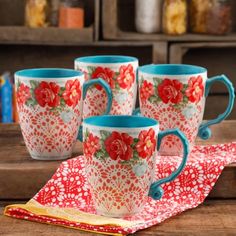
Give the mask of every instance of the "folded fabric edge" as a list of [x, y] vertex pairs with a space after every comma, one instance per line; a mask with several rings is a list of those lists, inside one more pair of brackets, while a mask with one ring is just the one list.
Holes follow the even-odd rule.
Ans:
[[97, 227], [102, 227], [109, 228], [107, 227], [116, 228], [117, 226], [117, 230], [122, 229], [126, 231], [125, 229], [132, 227], [136, 227], [144, 222], [140, 221], [131, 221], [115, 218], [110, 218], [103, 216], [101, 216], [84, 212], [71, 208], [46, 207], [42, 205], [33, 199], [25, 204], [15, 204], [6, 206], [4, 210], [4, 215], [15, 217], [9, 213], [14, 210], [16, 211], [20, 209], [24, 210], [30, 214], [31, 213], [38, 217], [47, 217], [52, 219], [65, 220], [68, 222], [73, 222], [92, 226]]
[[[19, 219], [26, 220], [34, 222], [46, 224], [50, 225], [54, 225], [72, 229], [80, 230], [85, 232], [89, 232], [106, 235], [120, 236], [124, 236], [128, 234], [128, 231], [126, 234], [125, 230], [121, 229], [118, 231], [124, 231], [124, 234], [123, 232], [121, 233], [110, 232], [109, 230], [105, 231], [92, 230], [84, 228], [77, 226], [66, 225], [65, 223], [75, 223], [62, 219], [60, 220], [65, 222], [64, 224], [55, 222], [54, 221], [50, 222], [45, 221], [41, 220], [36, 216], [34, 218], [34, 213], [31, 214], [31, 213], [21, 207], [22, 206], [17, 207], [17, 205], [21, 205], [22, 204], [18, 204], [16, 205], [12, 205], [6, 206], [4, 210], [4, 214], [5, 216], [14, 218]], [[25, 215], [21, 212], [22, 215], [20, 216], [13, 213], [22, 210], [23, 210], [27, 212]], [[55, 219], [56, 220], [58, 218], [54, 217], [47, 216], [45, 217], [53, 220]], [[86, 227], [87, 226], [91, 226], [84, 223], [82, 223], [80, 224]], [[29, 217], [26, 218], [27, 215], [32, 215], [32, 219], [29, 219]]]
[[96, 226], [105, 226], [130, 227], [135, 226], [140, 223], [143, 223], [139, 221], [131, 221], [115, 218], [110, 218], [93, 214], [87, 213], [71, 208], [61, 208], [53, 207], [37, 206], [33, 205], [31, 200], [26, 204], [15, 204], [7, 206], [6, 207], [4, 213], [8, 211], [10, 210], [8, 209], [18, 208], [23, 209], [36, 215], [46, 216], [59, 219], [65, 219], [69, 221], [77, 222]]

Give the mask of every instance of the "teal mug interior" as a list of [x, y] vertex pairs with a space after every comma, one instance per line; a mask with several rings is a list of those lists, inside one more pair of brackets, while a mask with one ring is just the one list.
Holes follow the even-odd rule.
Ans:
[[18, 71], [15, 74], [16, 76], [20, 76], [24, 77], [33, 78], [52, 79], [66, 78], [82, 76], [83, 74], [82, 72], [73, 70], [72, 69], [54, 68], [39, 68], [35, 69], [26, 69]]
[[77, 58], [76, 57], [75, 62], [90, 63], [100, 64], [107, 63], [125, 63], [134, 62], [138, 61], [138, 59], [134, 57], [129, 56], [115, 55], [99, 55], [97, 56], [89, 56]]

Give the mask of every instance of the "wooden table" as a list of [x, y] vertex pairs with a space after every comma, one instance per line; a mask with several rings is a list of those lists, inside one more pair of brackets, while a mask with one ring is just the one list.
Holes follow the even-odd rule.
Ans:
[[[25, 147], [20, 130], [18, 125], [0, 125], [0, 235], [42, 235], [46, 236], [61, 235], [96, 235], [94, 234], [56, 226], [52, 226], [9, 218], [2, 215], [2, 211], [6, 204], [24, 202], [32, 197], [47, 181], [52, 175], [61, 162], [59, 161], [50, 162], [36, 161], [31, 159]], [[236, 164], [231, 164], [225, 168], [216, 185], [206, 201], [200, 206], [167, 220], [161, 224], [139, 232], [135, 235], [214, 235], [236, 235]], [[210, 140], [206, 141], [197, 140], [197, 144], [209, 144], [222, 143], [236, 141], [236, 121], [226, 121], [212, 128], [213, 136]], [[73, 157], [81, 153], [81, 145], [78, 141], [74, 150]]]

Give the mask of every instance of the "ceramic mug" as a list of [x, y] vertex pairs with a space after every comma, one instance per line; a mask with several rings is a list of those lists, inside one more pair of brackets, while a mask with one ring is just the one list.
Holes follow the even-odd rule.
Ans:
[[81, 123], [82, 112], [83, 108], [83, 99], [85, 96], [89, 86], [96, 84], [103, 86], [107, 94], [109, 100], [106, 112], [107, 114], [110, 110], [112, 101], [112, 94], [108, 85], [106, 82], [100, 79], [84, 82], [84, 73], [77, 71], [68, 69], [46, 68], [39, 69], [28, 69], [19, 71], [15, 73], [17, 107], [19, 115], [19, 121], [24, 140], [30, 154], [33, 159], [46, 160], [54, 160], [65, 159], [71, 157], [73, 147], [77, 137], [78, 129]]
[[[83, 143], [85, 166], [87, 177], [95, 207], [99, 214], [111, 217], [121, 217], [133, 215], [141, 211], [144, 206], [148, 196], [157, 200], [161, 198], [163, 194], [162, 184], [172, 181], [180, 174], [186, 163], [188, 155], [188, 142], [185, 136], [179, 130], [175, 129], [159, 132], [159, 125], [156, 120], [144, 117], [136, 116], [96, 116], [87, 118], [83, 122]], [[164, 136], [174, 135], [180, 139], [183, 145], [183, 158], [179, 167], [168, 177], [155, 181], [156, 151], [159, 147]]]
[[[210, 138], [211, 134], [210, 126], [221, 122], [229, 115], [233, 107], [235, 95], [233, 85], [225, 75], [221, 75], [210, 78], [207, 77], [207, 69], [197, 66], [189, 65], [171, 64], [155, 65], [153, 64], [140, 67], [138, 72], [139, 84], [139, 94], [141, 114], [147, 117], [154, 118], [160, 122], [160, 130], [175, 128], [178, 128], [185, 134], [189, 141], [190, 149], [193, 145], [197, 135], [202, 139], [206, 139]], [[216, 82], [221, 82], [227, 87], [229, 95], [229, 103], [226, 111], [215, 119], [202, 123], [205, 106], [205, 100], [211, 87]], [[160, 155], [179, 155], [181, 152], [182, 146], [180, 141], [175, 136], [168, 136], [163, 141], [160, 150]]]
[[[135, 107], [137, 90], [137, 86], [136, 75], [138, 64], [138, 59], [133, 57], [127, 56], [107, 55], [102, 56], [92, 56], [77, 58], [75, 61], [75, 69], [84, 72], [86, 75], [87, 80], [92, 80], [98, 78], [102, 78], [109, 84], [113, 94], [113, 99], [112, 106], [110, 114], [117, 115], [131, 115]], [[91, 116], [104, 114], [103, 113], [107, 103], [107, 99], [101, 86], [96, 85], [92, 87], [91, 86], [88, 92], [84, 102], [84, 110], [83, 117], [85, 118]]]

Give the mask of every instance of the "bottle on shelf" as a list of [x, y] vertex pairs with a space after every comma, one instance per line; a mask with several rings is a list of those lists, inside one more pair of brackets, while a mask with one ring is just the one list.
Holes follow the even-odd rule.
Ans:
[[62, 0], [60, 5], [59, 16], [59, 27], [64, 28], [83, 28], [84, 26], [84, 1], [82, 0]]
[[162, 7], [163, 1], [161, 0], [136, 0], [135, 3], [135, 20], [136, 30], [141, 33], [157, 33], [161, 31], [161, 19]]
[[172, 35], [180, 35], [186, 33], [187, 29], [187, 1], [185, 0], [164, 0], [163, 9], [162, 25], [163, 31], [164, 33]]

